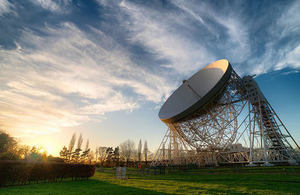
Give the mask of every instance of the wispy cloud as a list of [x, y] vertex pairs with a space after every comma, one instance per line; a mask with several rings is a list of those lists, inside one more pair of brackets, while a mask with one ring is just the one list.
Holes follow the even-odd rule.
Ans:
[[[249, 31], [247, 25], [244, 25], [245, 19], [240, 12], [233, 12], [229, 10], [233, 7], [226, 5], [222, 7], [222, 11], [217, 11], [211, 7], [208, 3], [202, 2], [177, 1], [173, 1], [174, 5], [184, 11], [186, 15], [189, 15], [191, 19], [195, 20], [200, 22], [204, 29], [207, 29], [212, 38], [211, 43], [216, 50], [210, 51], [217, 53], [222, 53], [228, 58], [238, 63], [249, 57], [250, 52], [249, 35]], [[199, 42], [199, 44], [204, 44], [203, 42]]]
[[276, 19], [270, 26], [266, 27], [265, 37], [259, 37], [265, 45], [257, 45], [257, 48], [261, 51], [260, 55], [255, 54], [247, 61], [248, 69], [249, 74], [262, 74], [267, 73], [274, 70], [277, 71], [286, 68], [300, 69], [299, 57], [300, 53], [300, 42], [299, 40], [300, 34], [298, 29], [300, 29], [300, 15], [296, 10], [300, 9], [300, 4], [297, 0], [283, 10], [279, 18], [274, 18]]
[[284, 55], [280, 61], [276, 64], [275, 69], [276, 70], [280, 70], [287, 67], [296, 68], [294, 69], [300, 68], [300, 44], [295, 48], [284, 52], [286, 53], [282, 54]]
[[7, 0], [0, 0], [0, 18], [3, 14], [11, 12], [12, 10], [13, 5]]
[[[180, 81], [209, 63], [221, 58], [228, 58], [240, 75], [248, 74], [261, 74], [285, 68], [299, 69], [300, 41], [300, 16], [297, 11], [300, 6], [298, 0], [284, 6], [270, 4], [270, 9], [262, 9], [260, 4], [245, 5], [237, 0], [230, 4], [207, 1], [172, 1], [164, 3], [159, 1], [151, 2], [116, 1], [98, 0], [99, 6], [82, 4], [74, 6], [72, 1], [31, 0], [27, 5], [5, 0], [0, 0], [0, 15], [1, 19], [9, 13], [19, 13], [7, 20], [1, 20], [0, 25], [8, 30], [1, 31], [0, 46], [0, 124], [11, 129], [20, 129], [30, 133], [54, 133], [62, 128], [79, 125], [95, 119], [103, 119], [106, 112], [129, 111], [140, 108], [145, 102], [160, 104], [180, 82]], [[22, 14], [28, 7], [34, 8], [40, 7], [38, 11]], [[36, 20], [40, 13], [43, 17], [43, 22]], [[273, 15], [274, 9], [281, 12]], [[63, 15], [58, 13], [68, 13]]]
[[[251, 55], [249, 31], [246, 25], [244, 25], [245, 18], [241, 17], [241, 13], [224, 12], [220, 13], [214, 11], [206, 2], [194, 2], [172, 1], [167, 11], [162, 7], [157, 8], [131, 2], [132, 1], [122, 1], [118, 4], [110, 4], [103, 0], [99, 1], [101, 5], [110, 7], [110, 10], [115, 10], [113, 16], [120, 19], [121, 26], [129, 31], [128, 38], [133, 44], [140, 45], [148, 51], [152, 56], [161, 61], [161, 66], [169, 68], [177, 73], [186, 76], [215, 60], [222, 58], [227, 58], [234, 63], [241, 63]], [[123, 18], [128, 18], [124, 22]]]
[[293, 3], [285, 10], [284, 11], [281, 16], [277, 22], [278, 27], [278, 32], [280, 33], [280, 37], [283, 38], [290, 35], [293, 33], [299, 34], [300, 28], [300, 11], [299, 13], [300, 6], [300, 2], [298, 1], [294, 1], [294, 3]]
[[154, 9], [137, 5], [123, 0], [120, 4], [121, 10], [127, 15], [129, 16], [129, 21], [122, 25], [130, 31], [130, 39], [131, 41], [144, 46], [160, 60], [165, 60], [165, 63], [161, 64], [165, 67], [171, 68], [182, 74], [190, 73], [192, 71], [209, 62], [214, 58], [212, 54], [205, 49], [201, 44], [183, 34], [181, 30], [177, 29], [184, 23], [185, 18], [179, 18], [182, 17], [175, 12], [164, 13]]
[[300, 70], [290, 70], [292, 71], [287, 71], [282, 73], [282, 75], [287, 75], [300, 73]]
[[[225, 4], [217, 8], [213, 8], [206, 2], [196, 2], [189, 1], [185, 2], [181, 1], [172, 1], [175, 5], [186, 12], [193, 19], [200, 22], [202, 26], [209, 30], [209, 33], [216, 36], [216, 41], [209, 41], [215, 46], [216, 50], [211, 50], [219, 55], [215, 56], [223, 56], [231, 61], [235, 68], [241, 75], [250, 74], [263, 74], [273, 70], [280, 70], [287, 67], [295, 68], [299, 68], [299, 42], [296, 37], [300, 37], [299, 31], [300, 27], [300, 16], [297, 11], [300, 7], [300, 3], [297, 1], [283, 8], [275, 6], [271, 8], [268, 12], [279, 10], [283, 13], [274, 16], [254, 17], [245, 14], [246, 9], [241, 3], [235, 2], [229, 5]], [[266, 23], [264, 20], [268, 20], [271, 22], [264, 26], [258, 26]], [[266, 33], [259, 33], [261, 31]]]
[[[131, 111], [139, 107], [144, 101], [132, 97], [138, 95], [149, 101], [160, 102], [162, 97], [167, 95], [170, 91], [170, 87], [165, 79], [158, 76], [132, 62], [125, 50], [113, 40], [99, 30], [91, 28], [91, 32], [87, 33], [80, 30], [72, 23], [63, 23], [60, 27], [56, 28], [48, 26], [42, 31], [47, 35], [43, 37], [27, 29], [22, 34], [22, 40], [14, 50], [7, 50], [1, 49], [0, 54], [1, 61], [0, 65], [1, 69], [0, 78], [1, 82], [0, 103], [0, 124], [11, 129], [22, 129], [29, 133], [51, 133], [57, 131], [62, 127], [75, 126], [91, 120], [91, 115], [102, 115], [108, 112], [123, 110]], [[129, 91], [125, 88], [132, 89], [132, 95]], [[164, 88], [160, 86], [166, 84]]]
[[277, 36], [278, 36], [279, 41], [281, 40], [285, 40], [287, 44], [283, 44], [283, 46], [279, 47], [279, 51], [277, 55], [279, 55], [279, 59], [275, 67], [275, 70], [279, 70], [288, 67], [298, 69], [300, 68], [300, 39], [299, 41], [300, 33], [300, 13], [296, 10], [300, 10], [300, 3], [299, 1], [295, 1], [282, 15], [278, 21], [276, 26], [279, 32]]
[[105, 102], [88, 105], [81, 108], [80, 109], [80, 113], [89, 115], [92, 114], [103, 114], [107, 112], [110, 112], [124, 110], [128, 110], [132, 111], [132, 110], [137, 108], [138, 106], [138, 104], [133, 102], [127, 101], [124, 98], [120, 93], [117, 93], [116, 95], [106, 100]]
[[43, 8], [52, 12], [58, 12], [56, 13], [67, 11], [67, 7], [70, 3], [72, 1], [68, 0], [31, 0], [31, 2], [37, 5], [42, 7]]

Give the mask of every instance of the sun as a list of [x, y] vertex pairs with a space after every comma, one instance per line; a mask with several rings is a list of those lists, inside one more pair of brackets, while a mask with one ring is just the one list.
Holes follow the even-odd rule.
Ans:
[[41, 153], [48, 152], [43, 148], [42, 148], [38, 151]]
[[46, 144], [48, 145], [41, 145], [39, 151], [39, 153], [46, 153], [48, 155], [53, 155], [55, 153], [54, 148], [55, 147], [51, 144]]
[[53, 155], [54, 153], [54, 146], [51, 144], [47, 144], [49, 145], [44, 146], [44, 148], [47, 152], [48, 155]]

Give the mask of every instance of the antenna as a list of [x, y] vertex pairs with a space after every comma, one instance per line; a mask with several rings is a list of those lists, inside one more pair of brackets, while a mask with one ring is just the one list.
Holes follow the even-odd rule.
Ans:
[[[159, 164], [174, 165], [197, 164], [197, 166], [235, 164], [243, 164], [251, 166], [262, 164], [266, 166], [270, 166], [276, 164], [287, 164], [294, 165], [300, 162], [299, 154], [295, 151], [295, 147], [299, 147], [263, 94], [254, 79], [255, 75], [240, 78], [226, 59], [222, 59], [208, 65], [183, 82], [181, 86], [168, 98], [159, 111], [159, 119], [167, 125], [167, 131], [151, 165], [155, 166]], [[161, 146], [169, 146], [167, 149]], [[168, 159], [164, 153], [168, 153]]]

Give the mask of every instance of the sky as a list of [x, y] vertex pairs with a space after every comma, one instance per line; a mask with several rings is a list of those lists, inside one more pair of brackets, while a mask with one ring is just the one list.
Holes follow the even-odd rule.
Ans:
[[91, 147], [102, 146], [116, 146], [127, 139], [132, 139], [137, 143], [139, 139], [147, 140], [150, 149], [155, 150], [161, 141], [166, 130], [166, 126], [158, 118], [159, 109], [169, 95], [186, 79], [194, 73], [210, 63], [220, 59], [228, 59], [237, 73], [241, 76], [256, 74], [256, 79], [266, 97], [298, 143], [300, 142], [300, 5], [300, 1], [264, 1], [242, 0], [220, 1], [214, 0], [192, 1], [173, 1], [79, 0], [30, 0], [18, 1], [0, 0], [0, 128], [5, 130], [24, 144], [43, 146], [50, 154], [58, 155], [60, 149], [68, 143], [73, 133], [82, 133], [85, 140], [89, 139]]

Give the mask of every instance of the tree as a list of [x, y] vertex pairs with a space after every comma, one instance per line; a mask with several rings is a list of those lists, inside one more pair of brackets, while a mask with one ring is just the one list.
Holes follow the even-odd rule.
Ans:
[[113, 161], [115, 165], [115, 166], [119, 166], [120, 156], [120, 151], [119, 147], [115, 147], [115, 149], [113, 153]]
[[72, 156], [72, 160], [76, 162], [79, 162], [80, 154], [81, 150], [82, 151], [81, 147], [83, 142], [83, 138], [81, 133], [77, 141], [77, 147]]
[[129, 140], [127, 140], [124, 142], [120, 144], [120, 152], [122, 156], [125, 160], [127, 162], [129, 162], [133, 154], [135, 149], [135, 145], [133, 141], [128, 139]]
[[73, 134], [69, 144], [68, 151], [68, 160], [71, 160], [72, 154], [73, 156], [73, 151], [76, 140], [76, 135], [74, 132]]
[[95, 155], [93, 150], [90, 151], [90, 147], [88, 150], [87, 157], [87, 162], [91, 164], [91, 163], [94, 159], [94, 157]]
[[98, 159], [102, 165], [103, 165], [103, 164], [106, 159], [107, 155], [106, 150], [107, 152], [107, 147], [99, 147], [98, 150], [98, 155], [99, 155]]
[[12, 160], [23, 159], [32, 161], [36, 161], [47, 160], [47, 154], [46, 152], [42, 153], [40, 152], [42, 148], [34, 146], [31, 149], [30, 147], [26, 145], [22, 145], [20, 146], [15, 138], [10, 136], [9, 134], [1, 130], [0, 131], [0, 160]]
[[22, 145], [18, 147], [18, 153], [21, 159], [25, 159], [29, 154], [30, 152], [30, 147], [27, 145]]
[[96, 147], [95, 154], [95, 161], [97, 164], [98, 161], [99, 149], [100, 148]]
[[19, 154], [18, 153], [18, 145], [16, 140], [7, 133], [4, 133], [6, 132], [0, 130], [0, 159], [7, 160], [14, 160], [20, 158]]
[[141, 139], [140, 139], [137, 152], [138, 160], [139, 164], [141, 162], [142, 152], [142, 143]]
[[112, 147], [108, 147], [106, 150], [106, 162], [109, 166], [110, 165], [113, 158], [113, 151], [114, 151]]
[[85, 150], [85, 151], [89, 149], [89, 139], [87, 139]]
[[81, 155], [81, 159], [83, 162], [89, 159], [90, 159], [89, 152], [90, 154], [89, 142], [88, 138], [87, 140], [85, 150], [83, 151]]
[[81, 149], [82, 144], [83, 142], [83, 138], [81, 133], [80, 135], [77, 142], [77, 149]]
[[60, 157], [64, 159], [66, 162], [68, 159], [68, 157], [69, 151], [65, 145], [62, 150], [60, 152]]
[[[90, 148], [89, 147], [89, 141], [87, 138], [86, 144], [84, 150], [82, 149], [82, 145], [84, 140], [82, 134], [80, 134], [76, 143], [76, 135], [74, 132], [70, 141], [68, 149], [64, 146], [64, 148], [60, 151], [60, 155], [64, 160], [69, 162], [80, 163], [80, 162], [84, 163], [93, 159], [94, 159], [94, 152], [92, 153]], [[75, 144], [77, 144], [75, 150], [74, 149]], [[96, 152], [98, 152], [97, 149]]]
[[144, 148], [144, 152], [145, 162], [147, 166], [147, 159], [148, 155], [147, 157], [148, 153], [148, 147], [147, 142], [145, 139]]
[[47, 154], [46, 156], [46, 153], [42, 153], [44, 154], [40, 153], [40, 152], [42, 148], [34, 146], [33, 146], [30, 151], [30, 152], [25, 158], [25, 160], [30, 161], [32, 161], [36, 162], [37, 161], [41, 161], [46, 158]]

